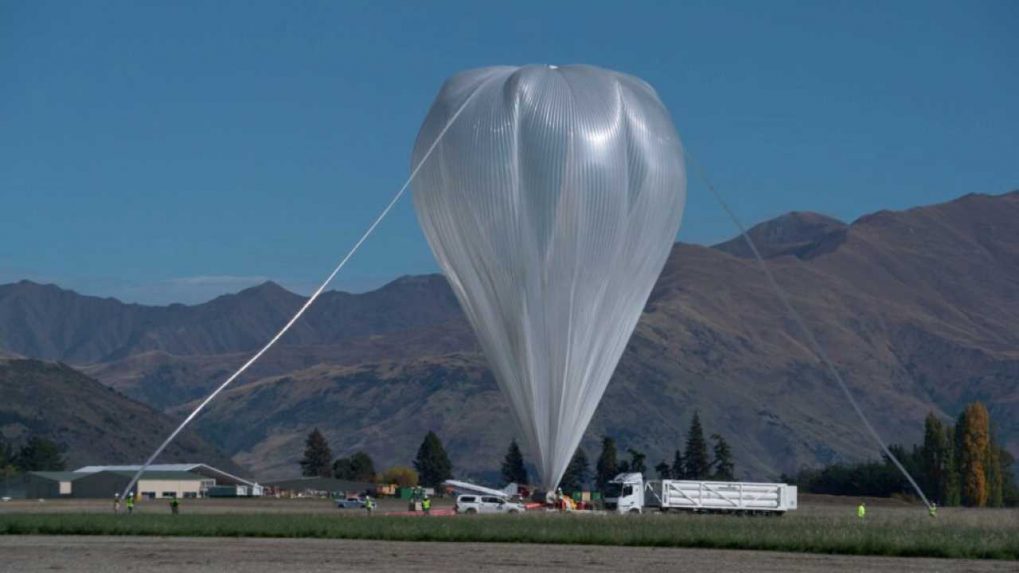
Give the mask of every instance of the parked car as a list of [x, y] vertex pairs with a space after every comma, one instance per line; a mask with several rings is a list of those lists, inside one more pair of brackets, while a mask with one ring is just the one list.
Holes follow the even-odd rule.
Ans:
[[336, 499], [336, 507], [340, 509], [359, 509], [364, 508], [365, 504], [363, 499], [356, 497], [350, 497], [343, 499]]
[[469, 514], [517, 513], [522, 513], [525, 509], [523, 504], [516, 502], [512, 502], [493, 496], [465, 495], [461, 495], [457, 498], [455, 509], [456, 513]]

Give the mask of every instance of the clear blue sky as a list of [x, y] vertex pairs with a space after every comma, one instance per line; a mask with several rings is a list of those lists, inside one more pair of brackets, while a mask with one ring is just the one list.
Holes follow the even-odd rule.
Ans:
[[[748, 223], [793, 210], [816, 210], [849, 220], [870, 211], [938, 202], [971, 192], [1001, 193], [1019, 186], [1019, 2], [589, 2], [51, 2], [2, 0], [0, 13], [0, 283], [30, 277], [87, 292], [146, 302], [194, 301], [270, 278], [300, 290], [323, 277], [407, 176], [410, 148], [427, 108], [444, 79], [460, 69], [496, 64], [591, 63], [641, 76], [657, 88], [686, 143]], [[436, 270], [409, 203], [405, 200], [340, 278], [336, 287], [362, 291], [397, 276]], [[691, 180], [688, 209], [679, 240], [709, 244], [729, 237], [734, 231], [701, 186]]]

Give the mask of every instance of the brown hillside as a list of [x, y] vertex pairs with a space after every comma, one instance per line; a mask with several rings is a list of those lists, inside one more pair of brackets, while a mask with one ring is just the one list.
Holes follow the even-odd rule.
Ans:
[[[66, 447], [65, 458], [69, 469], [95, 464], [141, 463], [175, 427], [176, 423], [166, 415], [134, 401], [65, 365], [40, 362], [36, 360], [0, 360], [0, 434], [17, 444], [31, 436], [44, 437]], [[196, 434], [186, 430], [165, 452], [164, 460], [170, 462], [206, 462], [228, 470], [238, 471], [238, 466]]]
[[[752, 230], [773, 271], [835, 361], [879, 430], [892, 442], [918, 441], [923, 417], [930, 410], [953, 417], [966, 401], [985, 400], [1009, 449], [1019, 452], [1019, 191], [999, 196], [970, 195], [945, 204], [866, 216], [849, 225], [818, 215], [797, 212], [762, 224]], [[338, 455], [364, 448], [385, 464], [406, 463], [426, 430], [440, 432], [462, 474], [494, 470], [514, 430], [502, 401], [444, 280], [433, 276], [403, 278], [382, 289], [361, 295], [333, 293], [309, 313], [309, 321], [277, 348], [201, 420], [201, 432], [266, 475], [293, 475], [301, 438], [315, 425], [324, 430]], [[746, 477], [772, 477], [806, 464], [877, 456], [840, 392], [805, 346], [801, 334], [785, 315], [755, 262], [736, 239], [713, 248], [677, 244], [584, 442], [590, 451], [604, 432], [648, 453], [650, 462], [670, 456], [696, 408], [710, 432], [722, 432], [734, 446], [738, 467]], [[171, 410], [202, 395], [282, 323], [301, 298], [268, 284], [193, 307], [142, 307], [89, 299], [50, 287], [21, 283], [0, 287], [0, 336], [8, 350], [31, 356], [37, 350], [64, 356], [87, 356], [87, 372], [131, 396]], [[126, 335], [107, 325], [88, 337], [89, 327], [71, 320], [89, 304], [105, 309], [96, 324], [125, 324]]]

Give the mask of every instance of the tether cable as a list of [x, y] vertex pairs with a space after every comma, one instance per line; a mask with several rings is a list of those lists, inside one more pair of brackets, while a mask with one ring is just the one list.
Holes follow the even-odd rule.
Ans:
[[749, 247], [775, 293], [781, 301], [787, 313], [799, 327], [813, 352], [825, 366], [830, 375], [836, 382], [871, 436], [878, 444], [884, 453], [908, 481], [927, 507], [931, 509], [931, 504], [917, 483], [904, 466], [890, 450], [866, 416], [846, 384], [843, 377], [833, 363], [802, 316], [792, 304], [787, 292], [779, 284], [744, 225], [708, 178], [705, 171], [691, 155], [684, 150], [684, 155], [699, 178], [739, 230], [743, 239]]
[[280, 339], [300, 318], [312, 305], [402, 197], [422, 167], [450, 128], [486, 82], [482, 82], [465, 100], [451, 117], [414, 168], [407, 179], [398, 191], [349, 251], [316, 290], [290, 320], [255, 354], [201, 402], [155, 451], [135, 474], [119, 496], [120, 501], [125, 499], [145, 471], [173, 440], [209, 403], [252, 365]]

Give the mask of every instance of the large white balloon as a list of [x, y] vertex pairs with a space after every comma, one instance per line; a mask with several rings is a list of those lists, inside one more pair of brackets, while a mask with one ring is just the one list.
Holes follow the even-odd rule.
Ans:
[[421, 168], [414, 184], [414, 202], [422, 228], [441, 267], [473, 327], [498, 382], [533, 453], [543, 486], [556, 488], [593, 415], [674, 242], [684, 208], [686, 180], [681, 143], [667, 111], [650, 85], [635, 77], [590, 66], [487, 67], [458, 74], [446, 81], [420, 130], [412, 158], [415, 166], [466, 98], [474, 96]]

